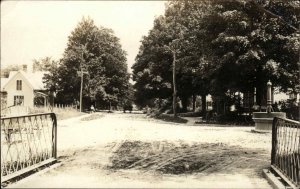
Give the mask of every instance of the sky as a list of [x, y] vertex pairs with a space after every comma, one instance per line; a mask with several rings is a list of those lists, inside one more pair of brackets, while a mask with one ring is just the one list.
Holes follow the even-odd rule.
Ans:
[[96, 26], [102, 26], [114, 30], [115, 34], [120, 40], [122, 47], [127, 53], [127, 57], [128, 71], [131, 72], [130, 68], [134, 62], [135, 57], [138, 52], [142, 36], [147, 35], [149, 30], [153, 27], [153, 22], [156, 17], [164, 14], [165, 6], [165, 1], [1, 1], [1, 67], [14, 64], [28, 64], [30, 70], [33, 60], [49, 56], [56, 60], [60, 59], [67, 45], [68, 37], [75, 28], [83, 16], [92, 18]]

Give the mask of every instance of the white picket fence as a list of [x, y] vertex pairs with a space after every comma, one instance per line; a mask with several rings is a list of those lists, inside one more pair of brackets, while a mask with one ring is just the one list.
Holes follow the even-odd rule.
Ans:
[[34, 106], [33, 108], [25, 106], [13, 106], [1, 109], [1, 117], [18, 116], [22, 115], [26, 115], [40, 113], [47, 113], [51, 112], [58, 113], [66, 111], [77, 111], [76, 106], [72, 105], [56, 104], [53, 106]]

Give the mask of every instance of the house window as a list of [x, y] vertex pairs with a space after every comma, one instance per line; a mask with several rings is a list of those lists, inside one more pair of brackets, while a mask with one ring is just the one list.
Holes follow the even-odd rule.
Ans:
[[16, 83], [17, 81], [16, 85], [17, 83], [16, 87], [16, 90], [22, 90], [22, 80], [17, 80]]
[[14, 96], [14, 103], [15, 107], [17, 105], [24, 105], [24, 96]]

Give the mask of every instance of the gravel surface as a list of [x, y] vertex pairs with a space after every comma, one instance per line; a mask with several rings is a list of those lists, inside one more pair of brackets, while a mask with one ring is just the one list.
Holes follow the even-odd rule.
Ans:
[[271, 133], [261, 134], [251, 132], [252, 127], [217, 126], [219, 125], [210, 126], [190, 124], [181, 124], [167, 123], [147, 117], [143, 114], [114, 112], [116, 113], [96, 113], [92, 115], [86, 115], [58, 122], [58, 155], [62, 165], [43, 174], [27, 178], [8, 186], [14, 188], [41, 188], [68, 187], [103, 188], [116, 187], [121, 188], [148, 187], [205, 188], [272, 188], [262, 176], [262, 169], [268, 167], [270, 163], [271, 139]]

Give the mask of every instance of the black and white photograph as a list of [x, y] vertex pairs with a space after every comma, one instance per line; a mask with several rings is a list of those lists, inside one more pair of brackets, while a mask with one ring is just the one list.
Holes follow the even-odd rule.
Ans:
[[48, 0], [2, 0], [1, 5], [1, 68], [0, 96], [1, 100], [1, 188], [229, 188], [300, 189], [300, 0], [171, 0], [167, 1], [125, 0]]

